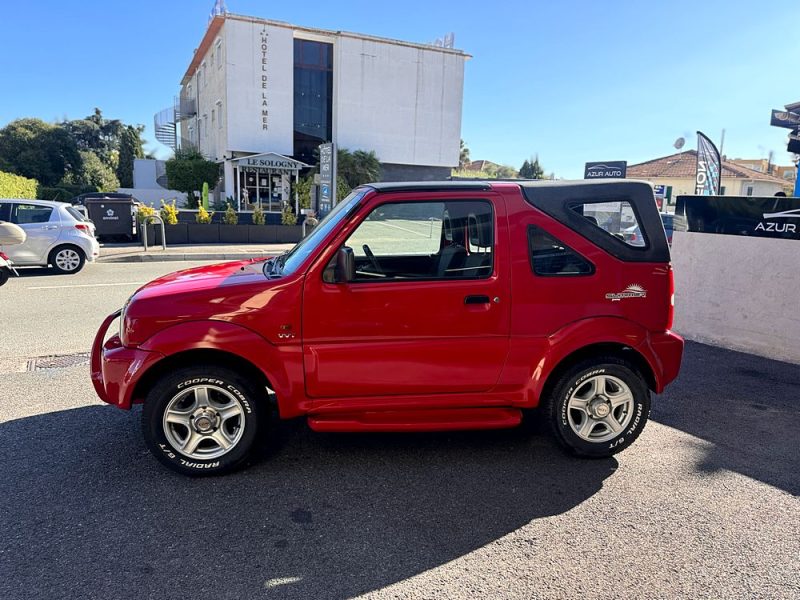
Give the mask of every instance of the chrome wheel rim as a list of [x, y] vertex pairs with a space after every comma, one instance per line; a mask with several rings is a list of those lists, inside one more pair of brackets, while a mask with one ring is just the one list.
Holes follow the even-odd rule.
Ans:
[[594, 443], [606, 442], [620, 435], [631, 420], [633, 414], [634, 398], [629, 386], [619, 378], [604, 374], [591, 377], [579, 384], [568, 399], [567, 414], [569, 424], [573, 432], [583, 440]]
[[192, 459], [207, 460], [218, 458], [233, 450], [241, 439], [245, 428], [244, 410], [240, 401], [232, 394], [223, 388], [213, 385], [196, 385], [182, 390], [172, 398], [165, 409], [162, 426], [167, 440], [174, 449], [182, 455]]
[[55, 263], [61, 270], [70, 271], [77, 269], [80, 264], [80, 256], [77, 251], [67, 248], [68, 249], [63, 249], [58, 252], [55, 257]]

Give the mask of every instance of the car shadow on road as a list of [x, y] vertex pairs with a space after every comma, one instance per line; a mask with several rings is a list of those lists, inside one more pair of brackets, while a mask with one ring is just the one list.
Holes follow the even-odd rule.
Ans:
[[[0, 425], [0, 448], [4, 457], [0, 471], [5, 490], [0, 498], [1, 552], [5, 564], [0, 597], [53, 597], [141, 598], [196, 597], [250, 598], [263, 595], [282, 598], [344, 598], [387, 586], [472, 552], [535, 520], [567, 512], [599, 491], [618, 466], [616, 459], [578, 460], [566, 456], [547, 439], [522, 428], [508, 431], [394, 435], [312, 434], [301, 421], [283, 426], [280, 443], [248, 470], [224, 477], [192, 479], [169, 473], [147, 453], [140, 438], [137, 409], [132, 415], [107, 407], [93, 406], [20, 419]], [[535, 549], [537, 540], [523, 540]]]
[[652, 419], [712, 443], [698, 469], [709, 473], [724, 469], [740, 473], [796, 495], [800, 495], [800, 453], [798, 449], [800, 426], [800, 366], [697, 343], [687, 342], [680, 376], [653, 405]]

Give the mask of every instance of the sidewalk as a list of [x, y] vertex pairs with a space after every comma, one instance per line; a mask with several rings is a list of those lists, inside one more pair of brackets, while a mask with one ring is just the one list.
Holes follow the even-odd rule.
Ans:
[[166, 250], [162, 250], [161, 246], [152, 246], [145, 252], [143, 246], [134, 243], [130, 244], [101, 244], [100, 256], [97, 261], [103, 263], [140, 262], [191, 261], [206, 260], [224, 261], [229, 260], [240, 260], [274, 256], [292, 248], [295, 244], [255, 244], [241, 245], [217, 244], [200, 246], [192, 245], [182, 245], [168, 246]]

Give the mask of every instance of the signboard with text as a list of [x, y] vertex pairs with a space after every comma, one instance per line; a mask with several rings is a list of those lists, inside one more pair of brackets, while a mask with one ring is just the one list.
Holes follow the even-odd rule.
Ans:
[[800, 199], [789, 197], [777, 197], [715, 196], [678, 196], [675, 217], [675, 230], [682, 231], [762, 237], [767, 237], [800, 240]]
[[334, 143], [327, 143], [319, 146], [320, 166], [320, 179], [319, 212], [322, 217], [336, 205], [336, 151]]
[[585, 167], [584, 179], [590, 179], [615, 178], [626, 178], [627, 161], [606, 161], [604, 162], [586, 162]]

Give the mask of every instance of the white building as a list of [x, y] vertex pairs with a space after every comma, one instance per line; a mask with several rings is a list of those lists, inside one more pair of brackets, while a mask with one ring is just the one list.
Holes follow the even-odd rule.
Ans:
[[317, 145], [333, 140], [340, 149], [375, 151], [383, 166], [383, 180], [444, 179], [458, 163], [462, 108], [464, 65], [468, 55], [456, 49], [378, 38], [373, 36], [295, 26], [286, 23], [226, 13], [213, 18], [181, 82], [179, 118], [181, 144], [197, 147], [207, 158], [224, 163], [224, 178], [217, 193], [242, 199], [280, 200], [288, 186], [288, 177], [303, 163], [314, 164]]

